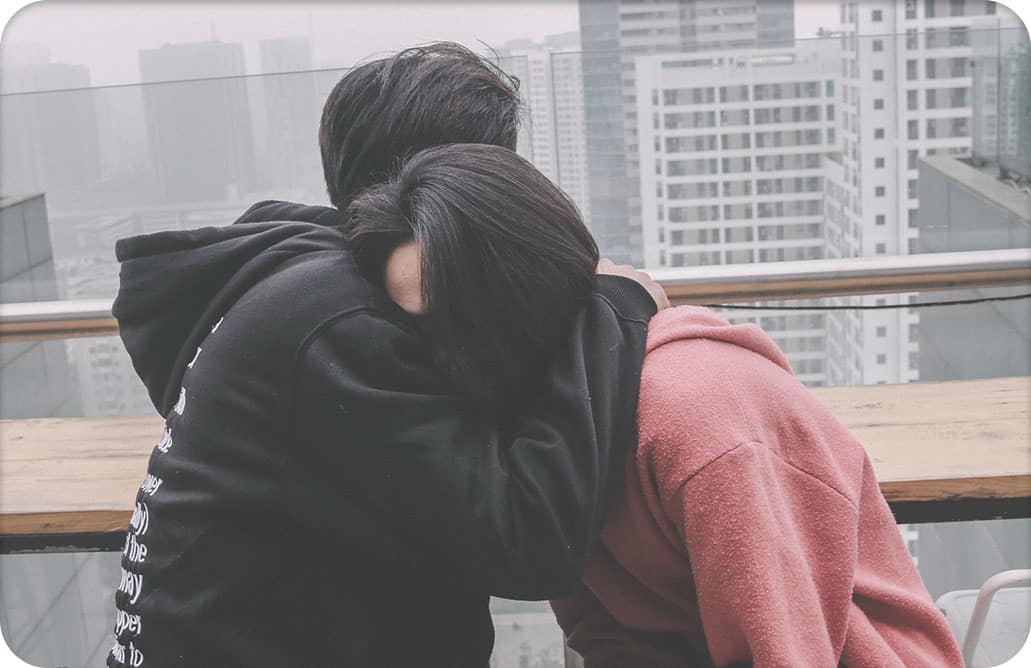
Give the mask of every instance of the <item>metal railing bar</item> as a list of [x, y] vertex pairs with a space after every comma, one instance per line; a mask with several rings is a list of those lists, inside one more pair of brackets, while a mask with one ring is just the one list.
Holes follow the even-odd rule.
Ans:
[[[1031, 248], [835, 259], [661, 269], [648, 272], [665, 288], [672, 302], [696, 304], [771, 301], [991, 287], [1031, 284]], [[8, 340], [117, 335], [117, 323], [111, 315], [111, 299], [0, 304], [0, 339]]]

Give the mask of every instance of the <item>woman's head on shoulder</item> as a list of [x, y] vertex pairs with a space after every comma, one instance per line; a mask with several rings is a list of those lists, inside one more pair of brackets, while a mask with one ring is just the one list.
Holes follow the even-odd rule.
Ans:
[[503, 407], [525, 398], [547, 363], [556, 355], [578, 310], [588, 300], [595, 285], [598, 249], [572, 200], [526, 160], [507, 148], [482, 144], [451, 144], [421, 151], [405, 161], [390, 180], [363, 191], [347, 208], [345, 230], [354, 259], [364, 275], [383, 287], [402, 308], [418, 317], [431, 343], [437, 365], [458, 390], [467, 396]]

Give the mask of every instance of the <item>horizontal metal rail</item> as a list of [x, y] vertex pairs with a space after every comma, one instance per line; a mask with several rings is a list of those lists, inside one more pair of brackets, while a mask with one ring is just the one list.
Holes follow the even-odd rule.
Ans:
[[655, 270], [649, 272], [665, 289], [670, 299], [676, 302], [700, 304], [789, 300], [810, 298], [1010, 286], [1031, 283], [1031, 248], [924, 254], [713, 266]]
[[[654, 270], [649, 272], [664, 288], [673, 302], [700, 304], [791, 300], [808, 298], [1011, 286], [1031, 283], [1031, 248], [1016, 249], [749, 264], [741, 264]], [[31, 339], [113, 335], [117, 333], [117, 324], [111, 315], [111, 300], [35, 302], [0, 305], [0, 339]]]

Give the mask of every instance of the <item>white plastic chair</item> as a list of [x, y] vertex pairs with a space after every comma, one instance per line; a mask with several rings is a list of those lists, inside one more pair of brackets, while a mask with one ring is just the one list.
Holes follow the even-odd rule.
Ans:
[[[962, 641], [962, 651], [965, 664], [970, 668], [974, 666], [975, 653], [980, 649], [982, 658], [989, 662], [981, 665], [993, 665], [1018, 651], [1026, 637], [1028, 627], [1031, 623], [1031, 577], [1031, 569], [1020, 569], [1002, 572], [989, 578], [979, 590], [961, 590], [945, 593], [935, 603], [945, 615], [957, 638]], [[987, 633], [986, 626], [994, 600], [996, 604]]]

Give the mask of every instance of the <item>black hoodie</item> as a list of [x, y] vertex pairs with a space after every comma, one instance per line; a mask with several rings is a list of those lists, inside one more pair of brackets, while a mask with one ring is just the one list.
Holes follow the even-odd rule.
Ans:
[[358, 274], [344, 246], [337, 210], [268, 201], [251, 208], [234, 226], [138, 236], [117, 243], [122, 282], [113, 308], [123, 341], [166, 426], [150, 459], [126, 538], [111, 666], [270, 667], [318, 666], [485, 667], [494, 642], [487, 597], [543, 599], [568, 593], [578, 583], [587, 554], [598, 533], [612, 470], [636, 440], [636, 403], [648, 321], [656, 306], [642, 287], [623, 278], [602, 277], [598, 294], [577, 318], [573, 334], [524, 415], [502, 426], [488, 422], [444, 390], [410, 316]]

